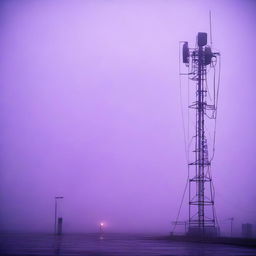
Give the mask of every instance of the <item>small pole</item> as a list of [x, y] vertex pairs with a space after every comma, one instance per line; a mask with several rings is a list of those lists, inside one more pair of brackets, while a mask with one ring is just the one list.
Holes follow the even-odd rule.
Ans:
[[55, 196], [55, 215], [54, 228], [54, 234], [56, 234], [56, 227], [57, 213], [57, 199]]
[[233, 235], [233, 222], [234, 218], [233, 217], [229, 220], [231, 220], [231, 238]]
[[61, 196], [55, 196], [55, 213], [54, 228], [54, 234], [57, 234], [57, 209], [58, 211], [57, 206], [57, 199], [62, 199], [65, 197]]

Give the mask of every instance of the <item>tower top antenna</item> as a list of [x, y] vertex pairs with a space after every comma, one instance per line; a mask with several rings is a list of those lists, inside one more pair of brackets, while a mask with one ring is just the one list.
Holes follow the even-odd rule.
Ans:
[[212, 48], [212, 22], [211, 13], [211, 9], [209, 12], [209, 20], [210, 34], [210, 44]]

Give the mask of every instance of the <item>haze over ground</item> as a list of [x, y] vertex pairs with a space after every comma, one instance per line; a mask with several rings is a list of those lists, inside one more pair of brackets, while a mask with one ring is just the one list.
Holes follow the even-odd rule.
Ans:
[[[239, 234], [242, 222], [256, 223], [256, 191], [255, 187], [256, 171], [256, 148], [255, 81], [256, 5], [254, 1], [102, 1], [11, 1], [0, 2], [0, 110], [1, 172], [0, 179], [0, 229], [7, 231], [53, 231], [54, 195], [64, 195], [62, 207], [65, 231], [79, 231], [88, 232], [97, 231], [99, 222], [104, 221], [108, 231], [137, 232], [170, 232], [171, 223], [176, 217], [187, 176], [180, 107], [178, 67], [178, 41], [187, 39], [192, 47], [195, 42], [197, 31], [209, 32], [208, 11], [212, 10], [214, 46], [222, 53], [222, 67], [215, 158], [213, 162], [213, 175], [216, 192], [216, 210], [223, 229], [228, 233], [229, 225], [226, 219], [234, 216], [235, 231]], [[182, 220], [187, 218], [187, 199], [180, 214]]]

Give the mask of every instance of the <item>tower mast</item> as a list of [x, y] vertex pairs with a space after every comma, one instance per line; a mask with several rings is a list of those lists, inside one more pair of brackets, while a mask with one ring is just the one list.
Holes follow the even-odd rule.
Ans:
[[[188, 48], [188, 44], [186, 41], [183, 45], [183, 61], [188, 67], [191, 65], [188, 75], [190, 79], [194, 81], [196, 85], [195, 100], [189, 107], [194, 110], [196, 121], [194, 139], [194, 160], [188, 164], [189, 166], [194, 168], [192, 174], [190, 172], [189, 181], [189, 207], [188, 234], [193, 235], [216, 235], [217, 232], [216, 219], [214, 208], [214, 202], [212, 178], [210, 170], [211, 166], [211, 160], [208, 155], [208, 150], [207, 139], [205, 133], [205, 118], [207, 115], [207, 111], [212, 111], [212, 119], [216, 119], [216, 102], [215, 97], [212, 105], [207, 103], [208, 88], [206, 84], [207, 72], [207, 64], [210, 67], [215, 67], [218, 53], [213, 53], [210, 46], [207, 45], [207, 33], [199, 32], [197, 36], [197, 44], [196, 48]], [[215, 94], [215, 85], [213, 89]]]
[[204, 100], [204, 94], [205, 92], [204, 87], [205, 67], [203, 64], [203, 52], [202, 45], [199, 45], [198, 54], [198, 65], [197, 98], [196, 106], [197, 128], [196, 135], [197, 141], [195, 150], [197, 162], [196, 160], [196, 168], [198, 169], [196, 177], [197, 181], [198, 189], [198, 226], [204, 228], [205, 225], [204, 220], [204, 194], [205, 172], [205, 161], [204, 157], [205, 153], [204, 148], [205, 133], [204, 120], [204, 110], [206, 103]]

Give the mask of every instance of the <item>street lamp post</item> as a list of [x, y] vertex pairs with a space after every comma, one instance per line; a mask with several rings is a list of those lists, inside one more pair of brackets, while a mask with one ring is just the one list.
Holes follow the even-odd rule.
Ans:
[[105, 231], [103, 231], [104, 223], [102, 221], [100, 224], [100, 232], [101, 234]]

